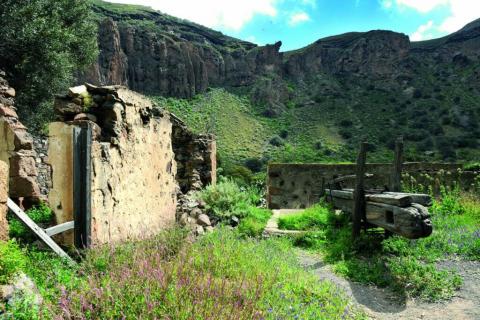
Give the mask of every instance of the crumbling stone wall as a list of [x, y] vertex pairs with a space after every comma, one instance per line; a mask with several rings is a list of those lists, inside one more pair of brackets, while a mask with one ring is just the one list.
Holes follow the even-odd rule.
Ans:
[[0, 160], [0, 241], [8, 240], [9, 236], [8, 237], [9, 231], [8, 224], [6, 216], [8, 210], [7, 206], [8, 192], [9, 183], [8, 182], [9, 175], [8, 174], [8, 167], [6, 163]]
[[[53, 187], [50, 193], [50, 203], [56, 214], [59, 224], [73, 219], [74, 206], [72, 185], [73, 181], [73, 128], [89, 124], [92, 129], [91, 160], [91, 243], [96, 244], [116, 242], [128, 239], [149, 236], [173, 224], [177, 219], [177, 202], [183, 195], [181, 188], [187, 193], [201, 188], [206, 184], [216, 181], [215, 143], [212, 136], [195, 135], [177, 118], [165, 110], [158, 108], [148, 99], [141, 95], [120, 86], [100, 87], [87, 85], [71, 88], [68, 95], [56, 99], [55, 106], [58, 121], [50, 125], [49, 150], [48, 157], [53, 173]], [[177, 175], [177, 165], [181, 166], [180, 175]]]
[[9, 86], [4, 73], [0, 71], [0, 160], [8, 164], [9, 178], [9, 196], [27, 208], [41, 199], [41, 193], [37, 181], [38, 174], [35, 163], [37, 155], [33, 147], [33, 140], [31, 136], [27, 131], [25, 126], [19, 121], [14, 104], [15, 90]]
[[188, 129], [184, 123], [172, 114], [173, 133], [172, 140], [178, 172], [177, 173], [177, 180], [183, 194], [187, 194], [190, 191], [196, 191], [201, 189], [207, 185], [216, 183], [216, 142], [214, 136], [207, 134], [205, 135], [195, 134]]
[[[305, 208], [311, 206], [319, 201], [323, 195], [323, 190], [329, 187], [329, 183], [336, 177], [355, 174], [355, 164], [270, 164], [268, 168], [267, 179], [267, 199], [268, 207], [272, 209], [290, 209]], [[439, 182], [443, 185], [453, 185], [454, 181], [462, 181], [462, 185], [468, 187], [473, 183], [474, 175], [467, 173], [461, 173], [462, 165], [456, 164], [422, 163], [404, 163], [402, 172], [407, 173], [419, 183], [427, 183], [426, 179], [431, 179], [431, 176], [436, 177], [438, 173], [444, 172], [449, 174], [441, 175], [443, 180]], [[366, 164], [366, 172], [373, 174], [372, 178], [365, 180], [366, 188], [382, 188], [390, 186], [392, 168], [392, 164]], [[354, 179], [344, 185], [353, 189]]]
[[35, 161], [38, 174], [37, 179], [38, 187], [39, 185], [41, 195], [45, 197], [47, 196], [49, 191], [52, 186], [51, 175], [52, 175], [50, 166], [48, 163], [48, 137], [42, 136], [33, 136], [33, 141], [34, 149], [37, 155]]

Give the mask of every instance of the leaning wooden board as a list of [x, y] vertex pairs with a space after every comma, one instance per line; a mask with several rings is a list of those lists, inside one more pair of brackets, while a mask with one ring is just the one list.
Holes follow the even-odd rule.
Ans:
[[8, 197], [7, 204], [8, 208], [30, 229], [49, 247], [56, 253], [60, 256], [68, 260], [69, 262], [74, 263], [70, 256], [60, 247], [55, 243], [45, 231], [45, 230], [40, 227], [14, 202]]

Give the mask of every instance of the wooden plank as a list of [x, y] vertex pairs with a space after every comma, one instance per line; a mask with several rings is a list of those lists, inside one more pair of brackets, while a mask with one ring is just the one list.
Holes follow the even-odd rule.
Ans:
[[74, 228], [74, 221], [70, 221], [68, 222], [67, 222], [45, 229], [45, 233], [49, 236], [51, 236], [70, 230]]
[[412, 201], [412, 203], [416, 203], [421, 205], [424, 206], [428, 207], [432, 205], [432, 199], [430, 195], [426, 194], [407, 193], [401, 192], [403, 193], [384, 192], [383, 194], [389, 195], [391, 194], [406, 195], [411, 197]]
[[[366, 201], [382, 203], [393, 205], [401, 207], [405, 207], [409, 206], [412, 202], [412, 197], [407, 194], [391, 193], [387, 194], [383, 193], [373, 194], [368, 194], [368, 192], [365, 196]], [[334, 190], [326, 189], [326, 194], [338, 198], [350, 200], [354, 199], [353, 191], [347, 190]]]
[[366, 200], [371, 202], [388, 204], [400, 207], [407, 207], [411, 205], [412, 203], [412, 199], [409, 195], [397, 194], [387, 194], [381, 193], [383, 194], [370, 194], [372, 195], [367, 194], [366, 196]]
[[75, 262], [66, 253], [49, 237], [45, 231], [41, 228], [15, 203], [8, 197], [7, 204], [8, 208], [19, 218], [22, 223], [23, 223], [30, 229], [49, 247], [57, 254], [62, 257], [73, 263]]
[[352, 218], [353, 224], [352, 232], [353, 238], [357, 238], [360, 234], [360, 232], [362, 225], [362, 219], [364, 222], [365, 210], [365, 205], [364, 182], [365, 167], [366, 161], [367, 145], [366, 141], [360, 144], [360, 150], [357, 159], [356, 174], [356, 178], [354, 195], [353, 220]]
[[327, 195], [332, 196], [336, 198], [346, 199], [351, 200], [353, 200], [353, 191], [340, 190], [336, 190], [326, 189], [325, 192]]
[[396, 140], [395, 147], [395, 152], [393, 165], [392, 169], [391, 186], [390, 185], [392, 193], [393, 192], [400, 192], [401, 190], [401, 177], [402, 173], [403, 155], [404, 144], [403, 143], [403, 138], [399, 138]]

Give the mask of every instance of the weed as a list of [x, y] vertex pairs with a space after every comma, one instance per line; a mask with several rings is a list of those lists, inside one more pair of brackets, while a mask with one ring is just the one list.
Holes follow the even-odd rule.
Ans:
[[325, 207], [320, 205], [316, 205], [300, 213], [296, 214], [288, 215], [280, 218], [278, 222], [279, 229], [294, 230], [314, 230], [327, 225], [329, 213], [329, 209]]
[[28, 260], [25, 256], [24, 252], [19, 246], [15, 240], [11, 240], [7, 242], [0, 241], [0, 284], [5, 284], [9, 282], [16, 274], [26, 269], [28, 264]]
[[[23, 242], [32, 242], [36, 239], [32, 232], [19, 220], [12, 214], [9, 214], [8, 218], [9, 222], [9, 234], [11, 238], [15, 238]], [[50, 208], [43, 202], [38, 205], [33, 207], [25, 212], [35, 223], [40, 224], [48, 224], [52, 222], [53, 218], [53, 214]]]
[[266, 225], [272, 214], [271, 210], [253, 207], [250, 207], [247, 216], [242, 219], [239, 224], [238, 228], [238, 232], [242, 235], [250, 237], [257, 237], [261, 235]]

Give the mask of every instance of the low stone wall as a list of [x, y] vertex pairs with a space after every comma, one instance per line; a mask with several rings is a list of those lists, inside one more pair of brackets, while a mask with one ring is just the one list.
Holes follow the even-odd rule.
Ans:
[[[267, 201], [270, 209], [290, 209], [305, 208], [311, 206], [319, 201], [323, 195], [323, 190], [329, 186], [335, 177], [355, 174], [355, 164], [269, 164], [267, 178]], [[459, 180], [464, 188], [468, 188], [474, 183], [478, 174], [461, 171], [463, 165], [457, 164], [417, 163], [404, 163], [403, 172], [406, 179], [405, 183], [411, 182], [417, 184], [432, 185], [432, 180], [437, 186], [444, 185], [452, 185]], [[390, 186], [392, 164], [367, 164], [365, 172], [373, 174], [372, 178], [366, 180], [366, 187], [371, 188], [384, 188]], [[352, 188], [354, 181], [347, 182], [344, 186]]]
[[8, 189], [9, 185], [8, 180], [8, 167], [6, 163], [0, 160], [0, 241], [8, 240], [9, 236], [8, 237], [9, 231], [8, 224], [6, 216], [8, 211], [7, 203], [8, 195]]

